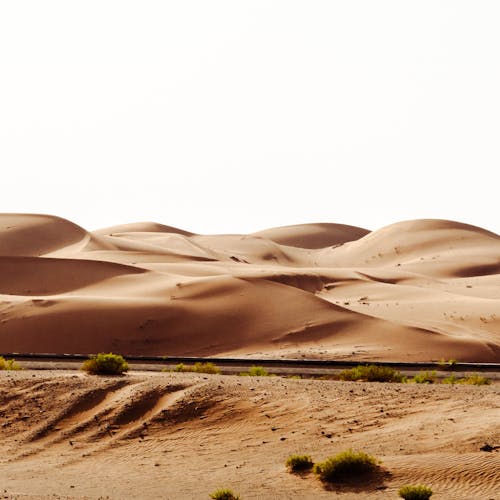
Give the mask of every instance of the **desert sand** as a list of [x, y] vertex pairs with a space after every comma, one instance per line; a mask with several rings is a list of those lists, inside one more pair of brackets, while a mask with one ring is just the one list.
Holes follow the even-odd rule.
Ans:
[[47, 215], [0, 214], [0, 353], [92, 353], [102, 351], [141, 355], [227, 356], [417, 361], [448, 359], [481, 362], [500, 362], [500, 237], [483, 229], [451, 221], [421, 220], [397, 223], [374, 231], [340, 224], [310, 224], [270, 229], [247, 235], [201, 235], [156, 223], [135, 223], [90, 232], [65, 219]]
[[[123, 377], [87, 376], [77, 372], [26, 371], [0, 373], [0, 484], [5, 498], [28, 499], [70, 498], [75, 499], [208, 499], [208, 494], [220, 487], [231, 488], [245, 499], [316, 499], [339, 498], [396, 499], [398, 488], [407, 483], [424, 483], [433, 488], [435, 500], [478, 500], [499, 499], [500, 455], [499, 451], [480, 451], [486, 443], [496, 446], [500, 445], [500, 430], [498, 425], [499, 385], [465, 386], [369, 383], [170, 373], [132, 373]], [[368, 483], [327, 488], [312, 474], [297, 476], [286, 471], [285, 460], [292, 453], [309, 453], [317, 462], [348, 448], [367, 451], [382, 460], [384, 475]]]
[[[251, 358], [307, 358], [359, 360], [500, 362], [500, 236], [482, 229], [451, 221], [429, 220], [402, 222], [374, 231], [338, 224], [313, 224], [275, 228], [248, 235], [200, 235], [156, 223], [136, 223], [90, 232], [65, 219], [42, 215], [8, 214], [0, 215], [0, 353], [78, 353], [113, 352], [127, 355], [236, 356]], [[408, 482], [431, 485], [436, 499], [498, 499], [500, 479], [499, 382], [487, 386], [392, 384], [182, 373], [136, 372], [120, 377], [89, 376], [77, 371], [25, 370], [0, 373], [0, 490], [7, 499], [202, 499], [218, 487], [229, 487], [246, 499], [397, 498], [397, 489]], [[346, 449], [364, 450], [382, 460], [383, 474], [369, 482], [327, 488], [312, 474], [297, 476], [286, 471], [285, 460], [292, 453], [309, 453], [317, 462]]]

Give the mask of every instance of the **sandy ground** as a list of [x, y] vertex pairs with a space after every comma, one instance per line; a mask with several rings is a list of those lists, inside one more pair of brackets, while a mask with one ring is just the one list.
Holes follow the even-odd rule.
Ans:
[[135, 354], [201, 356], [306, 357], [368, 360], [425, 361], [444, 359], [484, 362], [500, 362], [500, 236], [479, 228], [451, 221], [427, 220], [400, 222], [375, 231], [338, 224], [309, 224], [271, 229], [248, 235], [201, 235], [155, 223], [136, 223], [89, 232], [67, 220], [52, 216], [21, 214], [0, 214], [0, 352], [92, 353], [102, 351]]
[[[496, 383], [486, 387], [401, 384], [355, 383], [314, 380], [294, 380], [277, 377], [251, 377], [137, 372], [121, 377], [93, 377], [72, 371], [64, 372], [26, 370], [21, 372], [0, 372], [0, 486], [5, 498], [87, 498], [208, 499], [208, 493], [219, 487], [228, 487], [241, 494], [243, 499], [397, 498], [397, 489], [405, 483], [424, 483], [433, 487], [435, 499], [499, 499], [500, 453], [479, 451], [484, 444], [500, 445], [499, 411], [500, 386]], [[386, 475], [368, 484], [325, 489], [313, 475], [295, 476], [286, 471], [285, 460], [292, 453], [310, 453], [317, 462], [348, 448], [369, 452], [382, 460]]]

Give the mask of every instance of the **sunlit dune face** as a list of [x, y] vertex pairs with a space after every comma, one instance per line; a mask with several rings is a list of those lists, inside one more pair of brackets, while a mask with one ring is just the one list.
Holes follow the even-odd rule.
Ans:
[[249, 235], [197, 235], [165, 225], [145, 223], [113, 227], [91, 233], [66, 220], [46, 215], [0, 215], [0, 336], [4, 352], [55, 352], [84, 353], [110, 351], [128, 354], [213, 356], [231, 354], [242, 356], [420, 360], [453, 359], [490, 362], [499, 361], [500, 237], [476, 227], [448, 221], [427, 220], [403, 222], [374, 231], [336, 224], [314, 224], [276, 228]]

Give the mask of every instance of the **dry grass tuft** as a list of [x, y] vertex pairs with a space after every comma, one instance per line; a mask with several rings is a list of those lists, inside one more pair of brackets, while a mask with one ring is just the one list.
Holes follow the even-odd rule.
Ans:
[[291, 472], [301, 472], [309, 470], [313, 467], [314, 464], [312, 458], [308, 455], [302, 455], [294, 454], [289, 457], [286, 462], [286, 466], [288, 467]]
[[22, 370], [21, 366], [13, 359], [9, 359], [7, 360], [1, 356], [0, 357], [0, 370]]
[[232, 492], [232, 490], [226, 488], [222, 488], [215, 491], [210, 494], [209, 495], [210, 498], [214, 500], [240, 500], [240, 496]]
[[330, 483], [335, 482], [347, 481], [366, 477], [371, 475], [380, 470], [379, 462], [375, 457], [363, 452], [358, 452], [351, 450], [347, 450], [327, 459], [323, 462], [314, 465], [314, 471], [319, 477], [321, 481]]
[[269, 372], [263, 367], [261, 366], [253, 366], [249, 368], [248, 372], [242, 372], [241, 371], [240, 376], [270, 376]]
[[405, 500], [427, 500], [433, 495], [432, 489], [424, 485], [405, 485], [399, 489], [398, 494], [401, 497]]
[[222, 373], [219, 367], [213, 363], [209, 362], [203, 363], [198, 362], [191, 366], [185, 365], [182, 363], [178, 364], [174, 369], [175, 372], [191, 372], [198, 373], [217, 374]]
[[372, 365], [358, 365], [356, 367], [342, 371], [338, 376], [339, 379], [345, 381], [357, 381], [380, 382], [405, 382], [406, 378], [398, 371], [386, 366]]

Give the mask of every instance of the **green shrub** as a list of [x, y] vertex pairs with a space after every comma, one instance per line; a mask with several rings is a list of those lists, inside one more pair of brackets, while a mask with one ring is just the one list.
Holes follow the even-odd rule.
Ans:
[[456, 384], [477, 385], [488, 385], [492, 382], [488, 378], [475, 374], [462, 378], [456, 377], [454, 374], [450, 376], [443, 379], [441, 383], [448, 384]]
[[424, 485], [405, 485], [399, 489], [398, 494], [401, 497], [405, 500], [427, 500], [433, 495], [432, 489]]
[[452, 375], [443, 379], [442, 382], [444, 384], [452, 384], [450, 385], [461, 383], [460, 381], [463, 379], [458, 378], [456, 375], [452, 374]]
[[416, 383], [423, 384], [431, 384], [436, 383], [436, 379], [437, 379], [435, 371], [429, 372], [425, 371], [427, 372], [421, 372], [413, 377], [412, 381]]
[[240, 376], [267, 376], [271, 375], [269, 373], [264, 367], [260, 366], [253, 366], [249, 368], [248, 372], [244, 372], [240, 373]]
[[195, 363], [193, 372], [194, 371], [198, 373], [218, 374], [222, 373], [219, 367], [213, 363], [209, 362], [205, 362], [207, 363]]
[[336, 482], [340, 481], [360, 478], [364, 476], [368, 476], [379, 470], [379, 463], [376, 458], [363, 452], [356, 452], [351, 450], [347, 450], [327, 459], [321, 463], [315, 464], [313, 470], [323, 482]]
[[182, 363], [178, 364], [174, 369], [175, 372], [188, 372], [201, 373], [216, 374], [220, 374], [221, 372], [220, 368], [213, 363], [209, 362], [203, 363], [198, 362], [191, 366], [187, 366]]
[[446, 360], [443, 358], [442, 357], [438, 363], [439, 368], [442, 370], [448, 370], [452, 368], [457, 364], [457, 360], [456, 359], [452, 359]]
[[240, 500], [240, 496], [233, 493], [230, 489], [223, 488], [215, 491], [210, 494], [208, 496], [214, 500]]
[[487, 378], [478, 374], [474, 374], [459, 380], [461, 381], [458, 383], [461, 383], [469, 385], [488, 385], [492, 382]]
[[353, 368], [344, 370], [337, 376], [341, 380], [346, 381], [393, 382], [403, 382], [407, 379], [399, 372], [390, 367], [374, 365], [359, 365]]
[[14, 359], [10, 359], [6, 360], [6, 359], [0, 356], [0, 370], [22, 370], [21, 366], [17, 363], [16, 363]]
[[290, 456], [286, 461], [286, 465], [290, 470], [292, 472], [299, 472], [308, 470], [312, 468], [314, 464], [310, 456], [308, 455], [299, 455], [295, 454]]
[[122, 374], [129, 370], [128, 364], [124, 358], [120, 355], [109, 353], [100, 353], [96, 355], [91, 355], [89, 359], [84, 362], [81, 369], [90, 374], [94, 374], [117, 375]]

